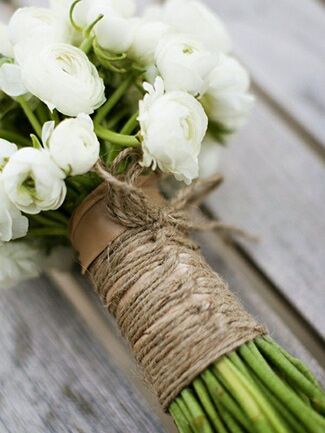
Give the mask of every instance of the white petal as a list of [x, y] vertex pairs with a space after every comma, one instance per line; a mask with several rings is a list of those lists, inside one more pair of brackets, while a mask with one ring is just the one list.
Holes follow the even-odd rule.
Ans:
[[45, 123], [44, 124], [42, 128], [42, 141], [44, 145], [45, 146], [46, 146], [51, 135], [55, 127], [55, 122], [53, 121], [49, 121]]
[[93, 128], [93, 122], [90, 116], [86, 114], [82, 113], [78, 115], [77, 118], [81, 120], [86, 122], [87, 124]]
[[29, 223], [28, 218], [20, 214], [15, 218], [13, 220], [13, 239], [17, 239], [26, 236], [28, 229]]
[[27, 90], [24, 85], [22, 80], [21, 71], [20, 67], [17, 65], [8, 63], [4, 63], [0, 68], [0, 89], [5, 93], [10, 96], [15, 97], [23, 95], [27, 93]]

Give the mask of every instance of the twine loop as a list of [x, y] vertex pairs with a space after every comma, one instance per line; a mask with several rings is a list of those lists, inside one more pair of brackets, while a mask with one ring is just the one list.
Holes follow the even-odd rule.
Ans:
[[[144, 226], [146, 227], [150, 226], [154, 232], [164, 227], [169, 226], [184, 233], [191, 231], [205, 231], [216, 230], [236, 234], [245, 238], [256, 241], [257, 237], [240, 228], [214, 220], [203, 219], [196, 224], [190, 217], [189, 208], [202, 202], [206, 195], [220, 186], [223, 181], [223, 177], [219, 174], [213, 176], [207, 179], [198, 179], [189, 186], [180, 189], [173, 198], [162, 207], [153, 206], [141, 188], [136, 185], [137, 180], [143, 173], [144, 169], [138, 163], [138, 159], [139, 154], [132, 149], [129, 148], [121, 153], [111, 168], [111, 172], [107, 172], [100, 164], [97, 164], [96, 171], [108, 184], [107, 196], [107, 211], [111, 219], [127, 228], [131, 228]], [[119, 164], [127, 157], [136, 155], [135, 161], [128, 170], [124, 180], [122, 180], [113, 174], [118, 171]]]

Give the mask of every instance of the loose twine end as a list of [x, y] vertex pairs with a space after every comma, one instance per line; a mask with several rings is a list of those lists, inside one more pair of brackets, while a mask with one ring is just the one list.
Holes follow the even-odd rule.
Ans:
[[[222, 234], [239, 236], [246, 240], [253, 242], [259, 242], [260, 238], [256, 235], [246, 230], [231, 224], [227, 224], [214, 219], [210, 219], [206, 216], [200, 222], [193, 222], [189, 216], [185, 216], [185, 211], [188, 213], [191, 206], [200, 205], [207, 195], [220, 187], [224, 179], [222, 175], [218, 173], [208, 178], [195, 180], [191, 185], [180, 189], [166, 204], [166, 210], [165, 214], [169, 214], [169, 220], [177, 225], [185, 231], [214, 231]], [[95, 170], [100, 177], [107, 182], [107, 184], [119, 189], [137, 196], [146, 201], [146, 205], [150, 206], [140, 187], [136, 186], [137, 179], [143, 174], [144, 168], [139, 163], [140, 154], [138, 150], [128, 148], [121, 152], [114, 161], [109, 171], [99, 162], [95, 165]], [[119, 164], [127, 158], [133, 158], [133, 162], [129, 166], [127, 173], [124, 179], [117, 177], [114, 173], [118, 171]], [[179, 212], [183, 212], [181, 219]]]

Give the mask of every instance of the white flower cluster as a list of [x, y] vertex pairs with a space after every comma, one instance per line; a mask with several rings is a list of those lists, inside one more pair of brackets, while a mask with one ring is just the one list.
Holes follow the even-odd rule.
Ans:
[[[0, 210], [7, 208], [3, 215], [16, 214], [21, 211], [33, 215], [45, 211], [58, 209], [62, 204], [66, 195], [66, 186], [64, 180], [67, 175], [83, 174], [90, 170], [99, 158], [99, 151], [100, 145], [94, 130], [93, 122], [88, 115], [81, 114], [74, 118], [63, 120], [56, 128], [54, 121], [47, 122], [43, 125], [42, 136], [44, 147], [40, 148], [26, 147], [18, 149], [16, 145], [0, 138], [0, 193], [4, 197]], [[0, 233], [0, 241], [6, 241], [26, 235], [27, 226], [20, 236], [10, 236], [6, 232]], [[7, 207], [3, 203], [8, 202]]]
[[[197, 0], [168, 0], [162, 5], [148, 8], [141, 17], [135, 16], [135, 0], [52, 0], [49, 8], [29, 7], [18, 9], [13, 15], [8, 25], [0, 24], [0, 91], [16, 101], [25, 113], [38, 136], [33, 136], [29, 146], [0, 138], [0, 259], [6, 250], [16, 261], [5, 276], [0, 265], [0, 282], [11, 279], [11, 275], [22, 273], [28, 266], [32, 276], [36, 268], [23, 261], [27, 246], [22, 246], [20, 251], [10, 242], [28, 234], [30, 217], [59, 209], [67, 198], [67, 177], [87, 174], [100, 158], [100, 143], [98, 137], [106, 143], [118, 144], [114, 151], [129, 145], [141, 145], [143, 152], [142, 165], [171, 174], [187, 184], [208, 170], [204, 168], [204, 161], [211, 165], [208, 149], [212, 149], [209, 131], [221, 138], [243, 125], [252, 105], [253, 97], [248, 93], [249, 79], [247, 72], [231, 54], [231, 40], [221, 20]], [[139, 106], [139, 113], [132, 116], [140, 127], [136, 137], [105, 129], [110, 120], [106, 113], [122, 98]], [[115, 71], [136, 76], [133, 87], [126, 86], [120, 95], [118, 88], [121, 78]], [[42, 105], [47, 112], [45, 116], [35, 116], [35, 106]], [[140, 98], [136, 98], [140, 72], [144, 90]], [[126, 67], [116, 67], [109, 62], [124, 60]], [[30, 260], [38, 255], [30, 251]], [[202, 149], [205, 142], [210, 144]], [[111, 89], [116, 93], [110, 96]]]
[[67, 175], [74, 175], [86, 173], [95, 164], [99, 157], [99, 142], [94, 130], [93, 123], [89, 115], [81, 114], [76, 118], [66, 119], [57, 126], [52, 122], [46, 122], [43, 127], [42, 135], [44, 147], [40, 149], [29, 147], [18, 149], [16, 145], [0, 138], [0, 288], [22, 279], [35, 276], [37, 270], [41, 271], [44, 259], [38, 249], [22, 242], [16, 242], [13, 246], [11, 241], [26, 236], [28, 229], [28, 219], [25, 215], [34, 215], [43, 211], [59, 209], [65, 198], [67, 190], [64, 180]]
[[230, 38], [221, 20], [206, 7], [196, 0], [168, 0], [162, 5], [149, 8], [142, 19], [138, 20], [134, 27], [134, 36], [129, 52], [130, 56], [145, 67], [148, 81], [154, 83], [155, 78], [159, 77], [153, 87], [146, 86], [147, 94], [140, 104], [140, 114], [139, 119], [143, 136], [144, 166], [159, 167], [162, 171], [174, 174], [177, 179], [189, 183], [200, 174], [203, 158], [201, 144], [206, 132], [208, 122], [220, 130], [220, 134], [233, 132], [244, 124], [252, 106], [254, 98], [248, 93], [249, 85], [249, 77], [247, 72], [234, 57], [229, 54], [231, 47]]

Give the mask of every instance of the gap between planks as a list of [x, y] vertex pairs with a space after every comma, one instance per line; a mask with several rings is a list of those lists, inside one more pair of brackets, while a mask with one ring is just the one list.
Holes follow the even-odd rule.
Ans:
[[[252, 287], [252, 292], [258, 293], [261, 300], [265, 303], [273, 310], [283, 323], [284, 326], [290, 330], [312, 356], [320, 365], [324, 364], [325, 354], [325, 349], [322, 337], [315, 332], [315, 329], [310, 326], [294, 307], [282, 294], [250, 257], [235, 240], [225, 237], [223, 241], [221, 237], [214, 235], [213, 240], [216, 250], [220, 251], [227, 262], [231, 262], [238, 272], [245, 279], [249, 281]], [[203, 211], [210, 219], [212, 216], [208, 209], [203, 206]]]
[[[217, 247], [227, 259], [228, 262], [232, 261], [240, 273], [251, 280], [254, 289], [260, 296], [272, 309], [299, 340], [313, 357], [318, 361], [320, 365], [324, 364], [325, 356], [325, 348], [322, 336], [301, 316], [299, 312], [290, 301], [268, 277], [253, 259], [236, 240], [236, 237], [224, 237], [224, 243], [217, 235], [215, 240]], [[218, 215], [213, 215], [209, 208], [204, 205], [200, 207], [207, 218], [213, 220], [218, 219]], [[258, 238], [257, 242], [261, 242]]]
[[325, 162], [325, 148], [321, 142], [315, 138], [305, 126], [284, 106], [275, 98], [271, 96], [271, 94], [266, 92], [253, 78], [252, 80], [251, 89], [253, 94], [266, 106], [280, 119], [286, 123], [287, 128], [293, 132], [304, 145], [310, 150], [311, 150], [319, 157]]

